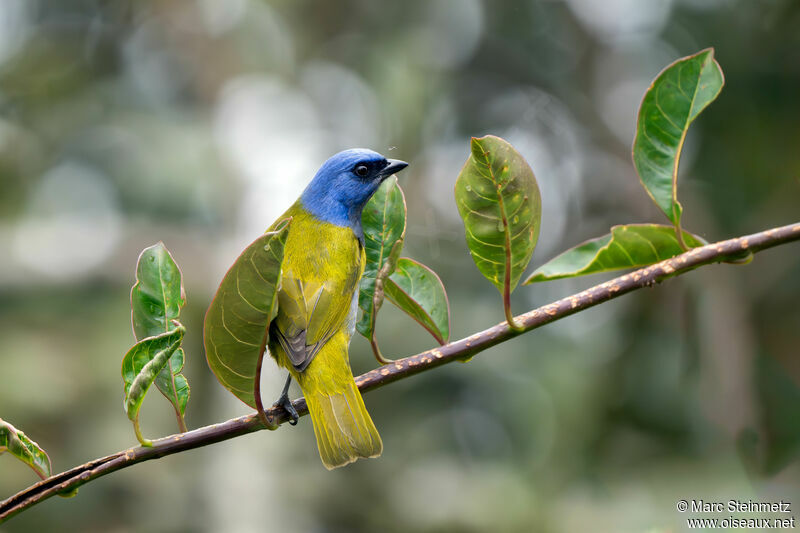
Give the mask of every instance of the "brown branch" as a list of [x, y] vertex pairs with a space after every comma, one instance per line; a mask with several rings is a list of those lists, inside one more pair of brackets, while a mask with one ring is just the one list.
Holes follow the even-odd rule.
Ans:
[[[462, 360], [521, 334], [640, 288], [653, 285], [670, 277], [676, 276], [708, 263], [734, 261], [752, 253], [800, 239], [800, 222], [751, 235], [718, 242], [694, 249], [672, 258], [622, 276], [515, 317], [522, 330], [515, 331], [505, 322], [461, 340], [379, 367], [356, 378], [359, 389], [366, 392], [455, 360]], [[0, 523], [56, 494], [68, 494], [89, 481], [135, 464], [225, 440], [264, 429], [257, 413], [183, 433], [155, 440], [152, 447], [136, 447], [97, 459], [46, 479], [22, 491], [0, 503]], [[289, 420], [283, 408], [273, 407], [266, 412], [277, 425]], [[301, 416], [308, 414], [305, 400], [301, 398], [292, 403]]]

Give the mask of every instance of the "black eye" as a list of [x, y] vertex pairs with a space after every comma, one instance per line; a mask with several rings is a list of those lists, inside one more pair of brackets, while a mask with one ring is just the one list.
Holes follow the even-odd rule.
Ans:
[[362, 164], [355, 167], [354, 172], [360, 177], [366, 177], [369, 171], [368, 167], [367, 166]]

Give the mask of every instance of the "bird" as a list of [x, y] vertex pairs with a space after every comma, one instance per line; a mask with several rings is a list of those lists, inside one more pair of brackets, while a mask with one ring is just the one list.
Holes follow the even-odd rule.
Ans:
[[269, 325], [268, 350], [279, 366], [288, 370], [289, 374], [276, 405], [285, 408], [294, 426], [299, 417], [288, 397], [289, 386], [293, 378], [303, 391], [311, 418], [322, 463], [329, 470], [349, 464], [360, 458], [376, 457], [382, 454], [383, 444], [356, 385], [349, 362], [349, 344], [355, 329], [360, 281], [365, 267], [365, 237], [361, 222], [362, 209], [384, 180], [408, 166], [406, 162], [387, 158], [372, 150], [357, 148], [337, 153], [324, 162], [296, 202], [271, 226], [270, 231], [291, 217], [291, 224], [285, 244], [276, 316]]

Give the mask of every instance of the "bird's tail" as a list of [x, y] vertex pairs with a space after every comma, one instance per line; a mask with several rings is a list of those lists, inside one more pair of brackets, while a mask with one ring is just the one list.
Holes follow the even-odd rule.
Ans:
[[342, 351], [346, 354], [347, 344], [343, 334], [337, 334], [323, 347], [309, 366], [297, 376], [299, 384], [303, 390], [312, 420], [321, 459], [326, 468], [331, 469], [346, 465], [360, 458], [376, 457], [381, 455], [383, 447], [381, 438], [365, 406], [361, 395], [354, 381], [346, 356], [342, 357]]

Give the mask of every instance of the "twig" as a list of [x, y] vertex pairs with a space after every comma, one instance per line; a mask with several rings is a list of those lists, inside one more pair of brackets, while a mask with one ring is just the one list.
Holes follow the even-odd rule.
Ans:
[[[640, 288], [653, 285], [671, 277], [685, 273], [704, 264], [729, 261], [756, 252], [800, 239], [800, 222], [746, 236], [718, 242], [694, 249], [672, 258], [622, 276], [515, 317], [522, 330], [514, 331], [505, 321], [493, 327], [465, 338], [377, 368], [356, 378], [356, 383], [363, 393], [450, 362], [468, 358], [495, 345], [529, 331]], [[152, 447], [136, 447], [94, 460], [46, 479], [22, 491], [0, 503], [0, 523], [21, 512], [59, 493], [68, 494], [89, 481], [135, 464], [229, 439], [264, 429], [257, 413], [183, 433], [155, 440]], [[281, 407], [273, 407], [265, 411], [278, 426], [288, 420], [287, 414]], [[300, 416], [307, 414], [307, 406], [303, 397], [292, 403]]]

